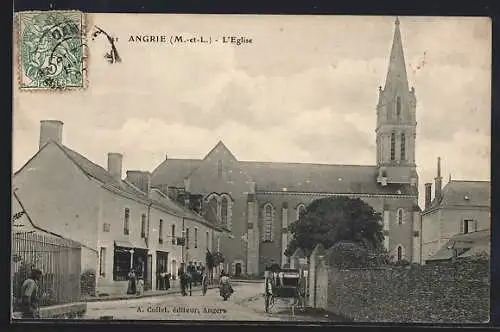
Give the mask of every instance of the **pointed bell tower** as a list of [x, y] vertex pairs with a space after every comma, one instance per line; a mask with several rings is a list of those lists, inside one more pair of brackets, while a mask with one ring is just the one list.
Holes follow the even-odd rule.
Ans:
[[379, 98], [377, 109], [376, 141], [377, 149], [377, 165], [379, 170], [377, 180], [383, 186], [391, 183], [410, 184], [417, 186], [418, 179], [416, 171], [415, 154], [416, 126], [416, 97], [414, 88], [409, 89], [406, 67], [401, 36], [399, 19], [396, 17], [394, 34], [384, 89], [379, 86]]

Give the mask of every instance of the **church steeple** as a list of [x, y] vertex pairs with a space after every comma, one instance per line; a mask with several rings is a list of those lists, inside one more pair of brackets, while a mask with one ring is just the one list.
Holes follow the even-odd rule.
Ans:
[[379, 87], [379, 101], [377, 107], [376, 143], [377, 147], [377, 164], [379, 168], [378, 180], [381, 184], [398, 183], [417, 183], [415, 157], [416, 125], [416, 98], [414, 88], [409, 89], [399, 18], [396, 18], [393, 39], [389, 57], [387, 74], [384, 88]]
[[399, 26], [400, 26], [399, 18], [396, 17], [394, 34], [392, 47], [390, 55], [388, 70], [384, 90], [387, 91], [392, 91], [398, 88], [404, 89], [406, 92], [408, 89], [408, 82], [405, 62], [402, 41], [401, 34]]

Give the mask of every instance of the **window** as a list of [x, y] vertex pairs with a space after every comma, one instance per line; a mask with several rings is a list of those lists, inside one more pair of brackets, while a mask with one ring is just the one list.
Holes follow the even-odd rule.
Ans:
[[269, 204], [264, 207], [263, 233], [263, 242], [272, 242], [273, 240], [273, 230], [274, 216], [273, 209], [272, 205]]
[[185, 233], [185, 245], [188, 250], [189, 247], [189, 228], [186, 228]]
[[159, 243], [163, 243], [163, 221], [164, 220], [160, 219], [159, 224]]
[[221, 179], [222, 177], [222, 175], [223, 165], [221, 160], [219, 160], [218, 163], [218, 178]]
[[400, 246], [398, 246], [397, 249], [397, 260], [400, 261], [403, 259], [403, 248]]
[[391, 133], [390, 150], [390, 160], [393, 161], [395, 160], [395, 133]]
[[100, 252], [100, 263], [99, 267], [100, 271], [100, 276], [105, 277], [106, 265], [105, 266], [106, 260], [106, 249], [105, 247], [101, 247]]
[[115, 248], [114, 253], [113, 281], [123, 281], [127, 280], [127, 277], [130, 269], [131, 259], [131, 254], [128, 249], [124, 248]]
[[218, 214], [218, 203], [216, 197], [212, 197], [209, 201], [208, 207], [209, 211], [208, 216], [208, 220], [215, 224], [219, 223]]
[[206, 248], [208, 249], [210, 248], [209, 243], [209, 233], [207, 230], [206, 235]]
[[198, 246], [198, 230], [196, 227], [194, 230], [194, 248], [197, 248]]
[[400, 120], [401, 116], [401, 98], [398, 96], [396, 99], [396, 116], [398, 121]]
[[463, 228], [462, 233], [465, 234], [477, 231], [477, 223], [475, 220], [467, 219], [468, 220], [463, 220]]
[[402, 225], [404, 221], [404, 211], [402, 209], [398, 209], [397, 212], [397, 221], [399, 225]]
[[103, 232], [110, 232], [110, 224], [108, 223], [104, 223], [103, 226]]
[[228, 216], [228, 201], [226, 197], [223, 197], [221, 203], [221, 219], [222, 225], [227, 226]]
[[141, 214], [141, 237], [144, 238], [146, 237], [146, 216], [145, 214]]
[[401, 136], [401, 147], [400, 151], [401, 155], [400, 158], [401, 160], [405, 160], [406, 159], [405, 150], [406, 146], [405, 133], [402, 133]]
[[305, 211], [305, 206], [302, 204], [300, 204], [297, 208], [297, 219], [298, 221], [300, 217]]
[[171, 228], [171, 232], [172, 244], [175, 245], [176, 243], [175, 227], [175, 225], [172, 225]]
[[124, 235], [129, 235], [129, 226], [130, 212], [129, 208], [125, 208], [124, 217]]

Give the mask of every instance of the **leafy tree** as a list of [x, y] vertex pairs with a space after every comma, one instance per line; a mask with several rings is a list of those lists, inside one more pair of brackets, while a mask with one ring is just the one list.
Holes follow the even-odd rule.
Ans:
[[294, 222], [289, 226], [289, 230], [293, 236], [284, 254], [290, 257], [297, 248], [302, 248], [308, 256], [311, 253], [315, 246], [320, 243], [327, 249], [339, 242], [350, 242], [370, 251], [378, 251], [382, 250], [383, 232], [381, 221], [383, 217], [368, 204], [358, 198], [338, 197], [329, 197], [316, 200], [311, 203], [300, 216], [298, 220]]

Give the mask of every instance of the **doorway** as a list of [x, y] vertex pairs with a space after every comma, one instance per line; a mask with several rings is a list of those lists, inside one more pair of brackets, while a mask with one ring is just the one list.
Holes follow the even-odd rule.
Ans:
[[147, 265], [147, 272], [146, 270], [147, 275], [147, 279], [145, 281], [145, 290], [151, 290], [152, 288], [152, 256], [150, 253], [147, 257], [147, 262], [146, 267]]
[[237, 277], [241, 276], [242, 271], [242, 267], [241, 263], [236, 263], [235, 268], [235, 276], [237, 276]]
[[168, 273], [170, 272], [168, 268], [168, 252], [158, 251], [156, 253], [157, 257], [156, 262], [156, 289], [161, 289], [161, 273]]

